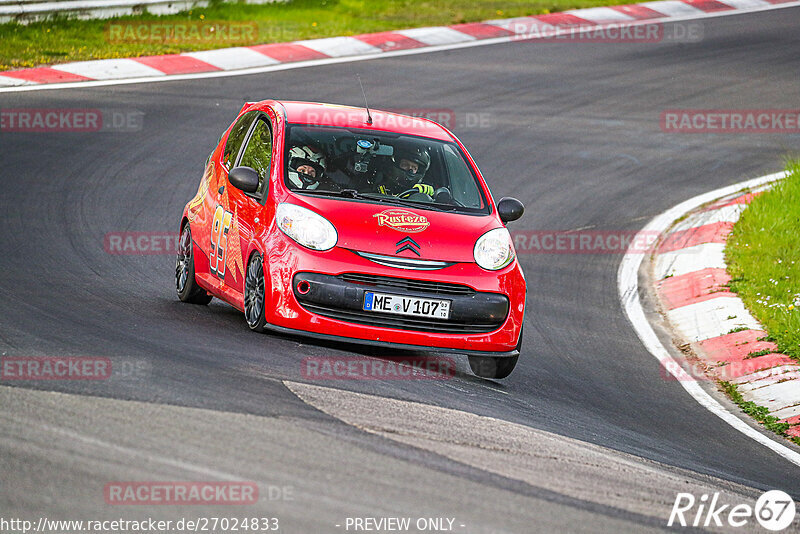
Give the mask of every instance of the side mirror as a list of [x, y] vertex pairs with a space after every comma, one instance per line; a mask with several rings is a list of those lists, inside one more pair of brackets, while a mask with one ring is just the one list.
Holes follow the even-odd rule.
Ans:
[[524, 212], [524, 206], [522, 202], [512, 197], [504, 197], [497, 203], [498, 213], [500, 218], [504, 224], [521, 218]]
[[249, 167], [243, 166], [233, 168], [229, 171], [228, 178], [229, 182], [235, 187], [246, 193], [254, 193], [258, 190], [260, 180], [257, 171]]

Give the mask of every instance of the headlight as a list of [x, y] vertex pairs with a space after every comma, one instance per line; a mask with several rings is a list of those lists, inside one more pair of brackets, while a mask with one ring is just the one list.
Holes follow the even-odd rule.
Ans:
[[483, 268], [489, 270], [498, 270], [510, 264], [513, 260], [515, 256], [511, 236], [506, 228], [498, 228], [487, 232], [480, 237], [476, 242], [474, 249], [474, 258], [478, 265]]
[[331, 249], [337, 244], [338, 236], [335, 228], [329, 221], [320, 215], [308, 209], [292, 204], [280, 203], [276, 211], [276, 219], [278, 226], [282, 232], [302, 246], [315, 250], [324, 251]]

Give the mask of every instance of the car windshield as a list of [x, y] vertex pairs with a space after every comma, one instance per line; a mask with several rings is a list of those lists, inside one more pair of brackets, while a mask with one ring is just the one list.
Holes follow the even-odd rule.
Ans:
[[474, 172], [457, 144], [415, 136], [369, 130], [301, 125], [290, 125], [287, 135], [285, 162], [285, 184], [291, 191], [303, 193], [390, 203], [430, 209], [477, 213], [488, 213], [488, 206]]

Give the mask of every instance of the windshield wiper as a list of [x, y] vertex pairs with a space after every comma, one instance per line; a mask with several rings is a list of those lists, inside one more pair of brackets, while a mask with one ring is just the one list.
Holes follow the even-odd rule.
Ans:
[[445, 206], [430, 202], [421, 201], [417, 200], [403, 199], [397, 197], [384, 195], [376, 193], [357, 193], [358, 196], [353, 198], [373, 200], [389, 203], [394, 205], [403, 206], [414, 205], [412, 206], [439, 211], [448, 211], [456, 208], [456, 206]]
[[354, 189], [345, 189], [337, 191], [327, 190], [300, 190], [292, 189], [291, 191], [295, 193], [308, 194], [314, 194], [324, 196], [332, 196], [357, 199], [367, 198]]
[[403, 199], [396, 197], [375, 193], [361, 193], [354, 189], [344, 189], [340, 191], [318, 190], [292, 190], [296, 193], [320, 195], [321, 196], [331, 196], [363, 200], [371, 200], [394, 205], [403, 206], [413, 205], [415, 207], [430, 209], [437, 211], [453, 211], [458, 209], [458, 205], [442, 205], [432, 202], [428, 202], [416, 200]]
[[359, 198], [364, 198], [372, 200], [377, 200], [389, 202], [398, 205], [408, 205], [410, 204], [416, 207], [424, 208], [439, 211], [452, 211], [457, 210], [460, 206], [447, 204], [439, 204], [432, 201], [428, 202], [420, 200], [406, 199], [378, 194], [372, 193], [361, 193]]
[[401, 200], [395, 197], [379, 194], [361, 193], [354, 189], [344, 189], [339, 191], [323, 190], [292, 190], [292, 192], [304, 194], [311, 194], [325, 196], [332, 196], [355, 199], [368, 200], [374, 200], [383, 202], [396, 203], [402, 202]]

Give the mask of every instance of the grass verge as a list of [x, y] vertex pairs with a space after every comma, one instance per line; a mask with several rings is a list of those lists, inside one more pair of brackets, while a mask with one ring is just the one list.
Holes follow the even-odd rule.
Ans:
[[724, 392], [730, 397], [732, 401], [738, 405], [743, 412], [750, 416], [767, 429], [800, 445], [800, 438], [787, 436], [786, 431], [790, 428], [789, 424], [779, 422], [779, 418], [769, 415], [767, 408], [758, 405], [751, 401], [745, 401], [738, 390], [736, 385], [729, 382], [722, 381], [721, 384]]
[[788, 177], [763, 194], [756, 197], [743, 213], [727, 242], [725, 251], [728, 270], [731, 275], [731, 290], [736, 292], [756, 319], [765, 326], [771, 340], [777, 344], [780, 351], [800, 361], [800, 159], [787, 163]]
[[[299, 0], [263, 5], [250, 5], [242, 3], [223, 3], [213, 0], [211, 5], [175, 15], [159, 16], [147, 14], [100, 20], [80, 20], [55, 17], [50, 20], [23, 25], [15, 23], [0, 24], [0, 71], [82, 60], [144, 56], [306, 39], [359, 34], [407, 28], [481, 21], [490, 19], [542, 14], [576, 8], [626, 4], [631, 0]], [[224, 22], [256, 23], [258, 31], [244, 32], [240, 39], [203, 38], [199, 40], [174, 39], [168, 40], [113, 39], [108, 30], [110, 23], [136, 24], [153, 22], [187, 26]]]

